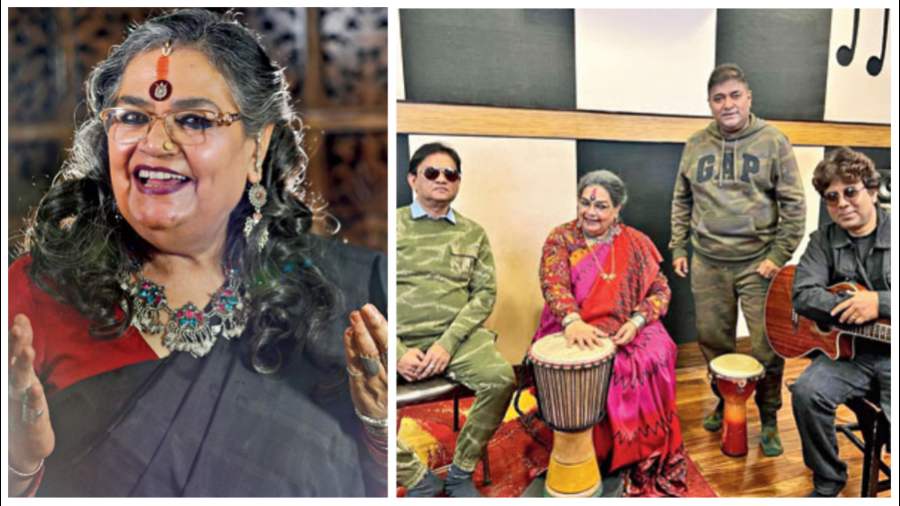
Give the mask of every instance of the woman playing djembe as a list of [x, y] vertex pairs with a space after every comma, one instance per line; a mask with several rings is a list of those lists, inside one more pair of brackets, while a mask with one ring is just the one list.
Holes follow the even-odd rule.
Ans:
[[384, 306], [382, 258], [310, 235], [313, 213], [300, 197], [306, 160], [298, 118], [292, 110], [282, 70], [267, 55], [256, 35], [231, 18], [198, 9], [165, 14], [140, 25], [93, 70], [86, 86], [90, 117], [78, 128], [71, 155], [38, 208], [27, 232], [24, 254], [10, 267], [9, 400], [9, 479], [11, 495], [198, 496], [366, 495], [384, 491], [386, 432], [386, 322], [379, 311], [368, 301]]
[[686, 464], [675, 400], [675, 362], [677, 349], [660, 321], [668, 307], [671, 292], [660, 268], [661, 256], [647, 235], [619, 222], [619, 214], [627, 199], [626, 188], [620, 178], [608, 170], [588, 172], [578, 182], [577, 218], [554, 228], [544, 244], [540, 270], [541, 285], [546, 304], [534, 340], [562, 331], [570, 346], [591, 347], [608, 338], [617, 346], [608, 393], [605, 418], [594, 429], [595, 449], [600, 460], [608, 459], [610, 471], [625, 469], [625, 491], [627, 495], [682, 495], [685, 490]]

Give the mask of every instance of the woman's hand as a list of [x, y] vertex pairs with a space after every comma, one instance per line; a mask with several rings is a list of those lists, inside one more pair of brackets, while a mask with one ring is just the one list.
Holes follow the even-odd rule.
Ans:
[[611, 338], [614, 344], [621, 347], [631, 342], [636, 336], [638, 329], [635, 323], [630, 320], [626, 320], [625, 322]]
[[[29, 320], [24, 314], [15, 315], [9, 334], [8, 351], [8, 379], [9, 397], [8, 402], [9, 424], [9, 466], [23, 474], [29, 474], [38, 469], [44, 459], [50, 455], [55, 445], [55, 437], [50, 421], [47, 402], [43, 387], [34, 370], [35, 351], [32, 345], [33, 339], [32, 327]], [[10, 472], [10, 495], [18, 495], [25, 491], [33, 479], [21, 478]]]
[[603, 331], [580, 320], [577, 320], [566, 326], [564, 333], [568, 346], [576, 345], [582, 349], [589, 348], [600, 345], [602, 339], [608, 337]]
[[372, 304], [366, 304], [361, 310], [350, 312], [350, 326], [346, 328], [343, 336], [351, 394], [354, 405], [360, 415], [380, 420], [387, 419], [387, 397], [388, 393], [386, 364], [388, 335], [387, 320]]

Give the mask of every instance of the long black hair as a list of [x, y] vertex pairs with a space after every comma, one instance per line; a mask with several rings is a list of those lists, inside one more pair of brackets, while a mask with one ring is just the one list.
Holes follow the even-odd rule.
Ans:
[[[227, 81], [242, 116], [243, 134], [252, 138], [272, 123], [275, 128], [264, 160], [262, 183], [269, 193], [262, 220], [248, 240], [241, 231], [245, 220], [253, 211], [246, 194], [230, 215], [223, 263], [237, 268], [249, 299], [249, 319], [242, 339], [248, 347], [250, 363], [259, 372], [277, 372], [286, 354], [307, 348], [335, 311], [339, 294], [314, 263], [317, 242], [309, 234], [315, 210], [303, 202], [316, 200], [306, 193], [305, 174], [308, 158], [302, 146], [303, 128], [293, 108], [283, 70], [274, 63], [255, 35], [230, 13], [222, 15], [197, 8], [164, 13], [132, 28], [123, 44], [113, 47], [108, 58], [94, 67], [85, 86], [90, 117], [78, 127], [70, 154], [29, 222], [24, 248], [33, 256], [29, 274], [34, 282], [62, 302], [75, 307], [91, 321], [90, 333], [100, 339], [116, 338], [130, 325], [133, 307], [121, 284], [123, 269], [151, 258], [155, 250], [118, 215], [110, 181], [107, 140], [98, 112], [113, 104], [127, 64], [140, 53], [161, 48], [169, 40], [175, 49], [186, 46], [203, 52]], [[255, 246], [262, 229], [268, 228], [269, 240], [262, 252]], [[125, 316], [115, 311], [124, 302]]]

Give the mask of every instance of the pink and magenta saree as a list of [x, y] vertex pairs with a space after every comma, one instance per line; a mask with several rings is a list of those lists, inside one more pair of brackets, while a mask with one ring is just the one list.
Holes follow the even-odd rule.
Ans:
[[[687, 466], [676, 407], [675, 388], [675, 364], [677, 349], [660, 320], [667, 310], [671, 293], [666, 280], [660, 269], [661, 255], [647, 236], [631, 227], [618, 225], [610, 242], [589, 245], [576, 222], [571, 220], [553, 230], [544, 245], [540, 271], [542, 291], [546, 302], [534, 340], [562, 330], [561, 320], [569, 313], [578, 312], [584, 321], [611, 335], [636, 311], [647, 321], [632, 341], [617, 350], [607, 400], [607, 416], [594, 429], [595, 448], [601, 462], [608, 458], [610, 470], [625, 469], [625, 493], [630, 496], [680, 496], [685, 492]], [[602, 279], [600, 272], [616, 274], [612, 279]]]

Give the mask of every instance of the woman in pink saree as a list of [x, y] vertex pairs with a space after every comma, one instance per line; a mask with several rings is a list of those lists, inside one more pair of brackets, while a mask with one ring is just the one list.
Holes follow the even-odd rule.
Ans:
[[614, 173], [604, 170], [587, 173], [579, 180], [577, 218], [552, 230], [543, 247], [540, 275], [545, 304], [534, 340], [563, 331], [570, 346], [589, 347], [603, 339], [611, 339], [617, 348], [607, 401], [607, 416], [594, 429], [595, 448], [601, 462], [608, 462], [610, 471], [623, 470], [626, 496], [679, 496], [685, 493], [687, 467], [675, 399], [675, 364], [677, 348], [659, 319], [667, 312], [671, 294], [666, 278], [660, 269], [661, 255], [648, 237], [639, 231], [619, 222], [619, 213], [628, 196], [624, 184]]

